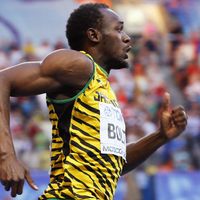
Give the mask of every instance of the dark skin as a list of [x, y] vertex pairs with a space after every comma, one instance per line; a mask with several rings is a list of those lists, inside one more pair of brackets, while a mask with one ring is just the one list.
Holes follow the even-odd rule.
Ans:
[[[16, 156], [10, 132], [9, 123], [9, 109], [10, 105], [9, 100], [10, 96], [25, 96], [46, 93], [56, 99], [65, 99], [70, 97], [70, 90], [79, 91], [84, 87], [88, 80], [93, 70], [93, 64], [89, 58], [77, 51], [64, 49], [56, 51], [49, 55], [41, 62], [31, 62], [23, 63], [7, 69], [0, 72], [0, 85], [4, 86], [0, 89], [0, 167], [0, 180], [7, 191], [11, 190], [11, 196], [22, 195], [24, 182], [26, 180], [30, 187], [36, 190], [38, 189], [31, 177], [28, 170], [23, 166]], [[130, 39], [123, 30], [123, 22], [116, 13], [109, 9], [101, 9], [103, 16], [103, 26], [102, 30], [91, 28], [86, 31], [86, 41], [83, 49], [93, 57], [93, 59], [109, 73], [111, 69], [123, 68], [127, 66], [125, 60], [128, 56], [127, 53], [130, 49]], [[163, 98], [163, 107], [160, 117], [160, 127], [156, 132], [151, 134], [137, 142], [133, 143], [127, 145], [127, 162], [124, 167], [122, 175], [134, 169], [145, 160], [162, 145], [181, 134], [185, 128], [187, 123], [187, 117], [183, 107], [179, 106], [170, 110], [170, 96], [167, 92]]]

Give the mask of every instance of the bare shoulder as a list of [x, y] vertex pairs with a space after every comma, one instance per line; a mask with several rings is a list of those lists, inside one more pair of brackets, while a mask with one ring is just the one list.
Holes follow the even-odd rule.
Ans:
[[[80, 85], [84, 84], [88, 79], [93, 71], [93, 64], [91, 60], [85, 55], [78, 51], [71, 50], [67, 49], [62, 49], [53, 52], [46, 57], [41, 63], [42, 73], [48, 76], [53, 76], [53, 77], [58, 79], [62, 82], [66, 84], [72, 84], [72, 86], [75, 80], [79, 86]], [[79, 81], [77, 82], [77, 80], [81, 80]]]
[[54, 51], [50, 54], [42, 61], [42, 65], [46, 68], [52, 68], [53, 71], [56, 67], [56, 70], [58, 70], [63, 67], [65, 68], [65, 69], [73, 66], [73, 68], [80, 67], [85, 67], [90, 68], [92, 65], [92, 63], [88, 57], [81, 53], [82, 52], [66, 49], [62, 49]]

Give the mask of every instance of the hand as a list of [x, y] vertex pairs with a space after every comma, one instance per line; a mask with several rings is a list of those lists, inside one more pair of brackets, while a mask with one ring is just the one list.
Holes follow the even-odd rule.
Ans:
[[16, 197], [16, 195], [18, 195], [22, 194], [23, 190], [24, 182], [26, 180], [30, 187], [35, 190], [38, 190], [38, 188], [34, 183], [32, 179], [28, 170], [12, 155], [12, 156], [7, 157], [5, 160], [1, 161], [0, 168], [0, 180], [6, 191], [11, 191], [11, 195], [12, 197]]
[[178, 106], [175, 108], [171, 110], [170, 109], [170, 94], [166, 92], [164, 95], [162, 108], [161, 115], [160, 126], [161, 134], [163, 134], [168, 140], [171, 139], [172, 139], [178, 136], [185, 130], [187, 123], [187, 116], [185, 110], [182, 106]]

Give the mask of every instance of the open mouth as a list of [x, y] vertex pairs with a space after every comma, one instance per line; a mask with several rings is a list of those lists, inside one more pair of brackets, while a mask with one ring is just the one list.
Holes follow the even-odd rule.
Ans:
[[129, 46], [125, 48], [125, 59], [129, 58], [128, 57], [128, 53], [131, 49], [133, 47]]
[[127, 54], [130, 50], [131, 50], [132, 46], [128, 46], [126, 49]]

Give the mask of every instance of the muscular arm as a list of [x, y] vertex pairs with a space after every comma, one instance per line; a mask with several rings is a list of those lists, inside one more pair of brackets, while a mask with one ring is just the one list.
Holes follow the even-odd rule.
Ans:
[[160, 147], [168, 141], [166, 137], [161, 137], [163, 136], [158, 133], [153, 133], [143, 138], [136, 143], [133, 143], [127, 144], [127, 162], [125, 165], [122, 173], [123, 175], [134, 169], [140, 165], [143, 162], [153, 153]]
[[1, 85], [0, 94], [0, 139], [0, 156], [4, 150], [3, 150], [7, 140], [10, 141], [9, 126], [9, 96], [19, 96], [38, 95], [36, 94], [55, 92], [63, 87], [67, 88], [69, 84], [75, 88], [79, 88], [84, 87], [85, 83], [87, 82], [91, 72], [92, 72], [92, 65], [90, 60], [83, 55], [81, 53], [69, 50], [61, 50], [51, 54], [45, 58], [42, 62], [29, 62], [20, 64], [4, 70], [0, 71], [0, 87]]
[[[43, 76], [41, 72], [41, 66], [40, 62], [28, 62], [30, 63], [25, 63], [17, 65], [11, 68], [4, 70], [0, 72], [0, 83], [1, 87], [0, 92], [0, 145], [0, 161], [3, 162], [10, 154], [14, 155], [14, 150], [10, 134], [9, 121], [10, 102], [9, 100], [10, 96], [29, 95], [37, 94], [45, 92], [45, 86], [49, 90], [58, 87], [59, 84], [53, 79], [48, 77]], [[52, 86], [50, 88], [48, 84]]]
[[[69, 50], [61, 50], [53, 53], [48, 56], [41, 62], [29, 62], [20, 64], [0, 71], [0, 137], [0, 180], [4, 185], [6, 190], [12, 188], [11, 191], [12, 196], [16, 196], [16, 194], [20, 194], [23, 187], [23, 183], [24, 177], [28, 182], [29, 180], [26, 176], [26, 172], [17, 159], [15, 155], [12, 139], [10, 134], [9, 121], [10, 102], [9, 100], [10, 96], [22, 96], [35, 95], [43, 93], [49, 93], [59, 91], [63, 88], [67, 89], [68, 86], [73, 87], [76, 89], [84, 86], [93, 70], [93, 65], [89, 59], [81, 53]], [[29, 184], [34, 189], [35, 189], [34, 185], [30, 180]]]
[[[8, 68], [4, 70], [0, 71], [0, 82], [5, 89], [3, 92], [7, 91], [10, 96], [24, 96], [35, 95], [43, 93], [55, 92], [62, 87], [66, 87], [71, 86], [77, 89], [83, 87], [87, 81], [92, 71], [92, 64], [90, 60], [84, 55], [78, 52], [69, 50], [60, 50], [53, 53], [48, 56], [41, 62], [30, 62], [22, 63], [18, 65]], [[4, 93], [0, 93], [1, 98]]]
[[156, 132], [145, 137], [144, 137], [135, 143], [128, 144], [127, 147], [127, 162], [124, 167], [123, 170], [122, 174], [125, 174], [134, 169], [138, 166], [143, 162], [153, 153], [160, 147], [164, 144], [180, 135], [184, 130], [186, 128], [187, 122], [187, 116], [183, 107], [181, 106], [174, 107], [171, 111], [170, 106], [170, 97], [169, 93], [165, 93], [163, 98], [162, 109], [160, 116], [160, 127], [157, 132]]

